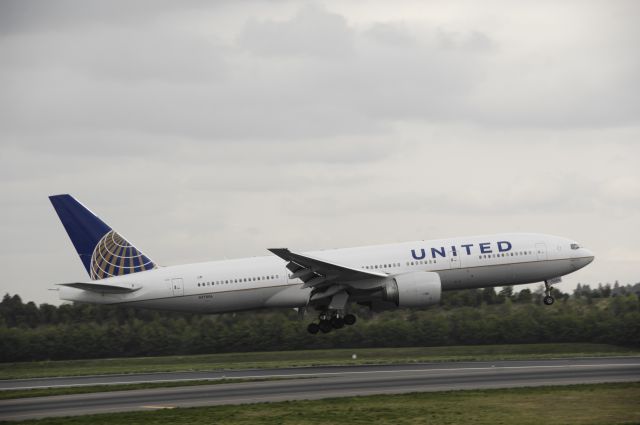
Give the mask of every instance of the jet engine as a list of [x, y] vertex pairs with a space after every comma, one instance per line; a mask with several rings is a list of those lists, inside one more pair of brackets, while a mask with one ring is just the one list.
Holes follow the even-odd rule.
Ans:
[[439, 303], [441, 296], [441, 280], [439, 274], [434, 272], [411, 272], [393, 276], [386, 284], [383, 289], [383, 297], [384, 301], [393, 303], [398, 307], [425, 307]]

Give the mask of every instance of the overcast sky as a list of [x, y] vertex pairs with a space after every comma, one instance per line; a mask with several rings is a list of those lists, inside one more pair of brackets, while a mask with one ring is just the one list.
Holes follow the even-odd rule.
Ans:
[[305, 250], [500, 232], [526, 231], [556, 234], [576, 239], [596, 253], [594, 264], [566, 278], [560, 288], [568, 290], [580, 283], [640, 282], [640, 2], [634, 1], [313, 1], [0, 1], [0, 6], [0, 264], [3, 274], [0, 290], [38, 302], [56, 302], [55, 283], [86, 280], [87, 276], [46, 196], [71, 193], [161, 265], [267, 254], [268, 246]]

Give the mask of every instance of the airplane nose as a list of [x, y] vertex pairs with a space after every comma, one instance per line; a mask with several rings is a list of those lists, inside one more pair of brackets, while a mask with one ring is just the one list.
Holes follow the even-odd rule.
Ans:
[[589, 249], [582, 248], [579, 253], [579, 256], [571, 261], [574, 271], [582, 268], [593, 262], [595, 257], [592, 251], [588, 250]]
[[586, 262], [585, 266], [586, 265], [589, 264], [593, 261], [595, 257], [593, 252], [588, 249], [584, 249], [584, 255]]

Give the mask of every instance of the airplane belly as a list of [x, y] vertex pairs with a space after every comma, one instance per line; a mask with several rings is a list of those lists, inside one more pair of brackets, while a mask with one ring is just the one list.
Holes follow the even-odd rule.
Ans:
[[259, 288], [243, 290], [220, 292], [212, 294], [214, 299], [207, 305], [206, 312], [212, 313], [240, 311], [263, 308], [266, 300], [276, 292], [275, 288]]
[[216, 313], [233, 312], [273, 307], [293, 307], [306, 305], [307, 295], [304, 299], [304, 292], [300, 291], [296, 297], [289, 294], [283, 297], [282, 293], [291, 287], [274, 286], [274, 287], [204, 293], [173, 297], [137, 301], [130, 305], [145, 308], [186, 312], [207, 313]]
[[539, 282], [554, 277], [558, 277], [570, 273], [576, 269], [571, 266], [570, 260], [564, 259], [562, 260], [556, 260], [540, 262], [533, 262], [487, 266], [439, 271], [441, 278], [443, 290], [448, 290], [469, 289], [486, 287], [534, 283]]

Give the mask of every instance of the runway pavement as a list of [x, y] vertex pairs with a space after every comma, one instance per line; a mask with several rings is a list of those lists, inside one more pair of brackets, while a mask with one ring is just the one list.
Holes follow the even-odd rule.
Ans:
[[0, 401], [0, 420], [9, 420], [124, 411], [227, 404], [233, 404], [377, 394], [392, 394], [421, 391], [433, 391], [610, 382], [640, 381], [640, 357], [604, 358], [561, 360], [442, 363], [274, 369], [239, 370], [218, 372], [192, 372], [97, 376], [0, 381], [0, 389], [32, 388], [143, 382], [164, 382], [232, 378], [255, 379], [282, 378], [277, 380], [109, 392], [33, 398]]

